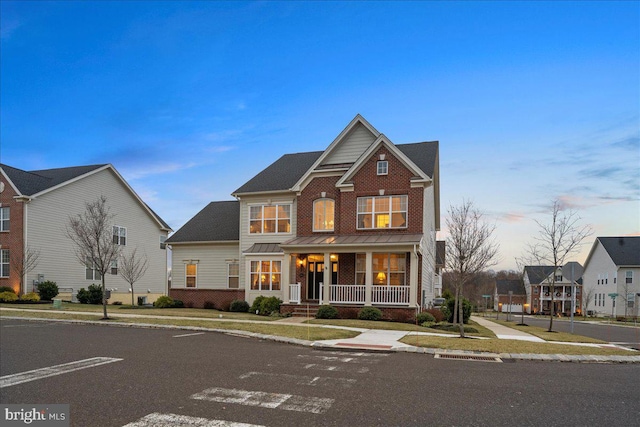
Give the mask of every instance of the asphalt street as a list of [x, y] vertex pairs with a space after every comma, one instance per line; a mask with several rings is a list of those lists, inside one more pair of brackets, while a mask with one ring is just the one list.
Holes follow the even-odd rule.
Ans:
[[96, 358], [111, 358], [108, 363], [39, 378], [39, 371], [27, 375], [25, 382], [0, 387], [0, 403], [70, 403], [72, 426], [152, 426], [174, 425], [178, 419], [185, 425], [230, 425], [237, 423], [265, 426], [412, 426], [615, 425], [638, 425], [640, 410], [640, 365], [533, 362], [502, 363], [435, 359], [424, 354], [322, 351], [300, 346], [216, 333], [193, 333], [189, 331], [0, 320], [0, 384], [27, 371]]

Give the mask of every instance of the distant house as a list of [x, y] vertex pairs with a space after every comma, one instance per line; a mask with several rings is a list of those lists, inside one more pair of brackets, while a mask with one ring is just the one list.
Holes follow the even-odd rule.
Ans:
[[[639, 316], [638, 307], [640, 303], [640, 236], [628, 236], [626, 237], [597, 237], [586, 259], [583, 279], [585, 288], [593, 294], [587, 310], [601, 315], [630, 316]], [[610, 294], [616, 294], [615, 303]]]
[[258, 296], [276, 296], [284, 301], [282, 312], [291, 312], [301, 303], [336, 305], [340, 309], [374, 305], [383, 309], [412, 313], [431, 302], [436, 294], [436, 233], [440, 226], [438, 142], [426, 142], [395, 145], [358, 114], [325, 150], [284, 155], [232, 193], [236, 202], [213, 202], [166, 241], [174, 247], [172, 268], [173, 280], [170, 294], [194, 306], [201, 306], [207, 301], [225, 308], [231, 298], [244, 298], [250, 303]]
[[[99, 195], [104, 195], [114, 217], [113, 238], [125, 253], [134, 248], [139, 248], [138, 253], [145, 253], [149, 261], [149, 267], [145, 275], [135, 286], [135, 292], [150, 302], [167, 293], [167, 257], [164, 243], [170, 228], [135, 192], [111, 164], [70, 167], [44, 170], [26, 171], [0, 163], [0, 286], [9, 286], [21, 294], [35, 290], [37, 282], [47, 280], [56, 282], [61, 290], [61, 297], [69, 299], [81, 288], [100, 283], [99, 273], [90, 265], [83, 265], [75, 257], [73, 242], [65, 235], [69, 217], [85, 212], [85, 202], [95, 201]], [[130, 302], [129, 286], [117, 273], [119, 267], [115, 262], [106, 281], [107, 288], [112, 290], [109, 302], [119, 301]], [[22, 289], [20, 289], [20, 278], [11, 267], [12, 262], [17, 262], [27, 250], [40, 252], [37, 268], [25, 275]]]
[[522, 313], [523, 305], [525, 302], [526, 295], [522, 280], [508, 280], [496, 280], [496, 283], [494, 295], [494, 310], [507, 313]]
[[[555, 270], [553, 266], [525, 266], [524, 271], [524, 284], [528, 306], [525, 312], [533, 314], [549, 314], [553, 303], [553, 310], [554, 314], [559, 314], [570, 315], [574, 298], [576, 309], [574, 313], [580, 314], [582, 305], [582, 281], [581, 277], [570, 278], [563, 275], [563, 267], [559, 267]], [[575, 271], [582, 271], [582, 267], [577, 263], [570, 262], [565, 265], [564, 269], [571, 270], [571, 263], [576, 265]], [[572, 295], [572, 291], [575, 287], [575, 296]]]

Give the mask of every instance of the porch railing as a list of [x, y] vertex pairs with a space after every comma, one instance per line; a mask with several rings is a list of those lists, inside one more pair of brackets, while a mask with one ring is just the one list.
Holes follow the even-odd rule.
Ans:
[[364, 304], [365, 300], [365, 286], [361, 285], [330, 285], [330, 303], [351, 303]]
[[291, 303], [295, 303], [300, 304], [301, 300], [301, 285], [299, 281], [298, 283], [289, 285], [289, 302]]
[[404, 305], [409, 303], [410, 293], [410, 286], [372, 286], [372, 303], [375, 304]]

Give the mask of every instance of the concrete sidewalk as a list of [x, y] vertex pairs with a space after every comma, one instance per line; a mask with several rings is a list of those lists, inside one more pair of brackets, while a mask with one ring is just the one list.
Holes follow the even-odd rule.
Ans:
[[504, 339], [519, 340], [526, 341], [544, 343], [546, 341], [538, 337], [491, 321], [481, 317], [475, 316], [471, 316], [471, 320], [488, 329], [494, 333], [498, 339]]

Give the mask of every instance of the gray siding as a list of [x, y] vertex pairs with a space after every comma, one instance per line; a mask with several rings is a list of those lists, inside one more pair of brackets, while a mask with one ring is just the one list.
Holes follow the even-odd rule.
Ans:
[[324, 161], [323, 164], [331, 164], [352, 163], [356, 161], [362, 154], [376, 139], [374, 135], [362, 125], [358, 124], [349, 133], [334, 149]]
[[[174, 244], [172, 247], [172, 288], [185, 288], [185, 267], [189, 260], [197, 262], [197, 272], [196, 287], [200, 289], [227, 289], [227, 279], [228, 263], [234, 260], [238, 263], [239, 255], [239, 243], [209, 243], [205, 244], [192, 244], [182, 245]], [[242, 290], [242, 281], [240, 287]]]

